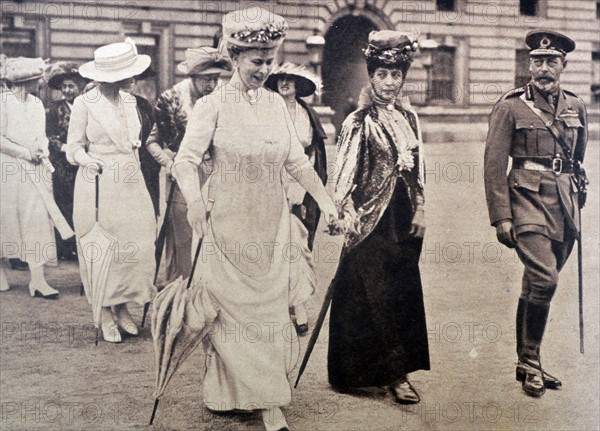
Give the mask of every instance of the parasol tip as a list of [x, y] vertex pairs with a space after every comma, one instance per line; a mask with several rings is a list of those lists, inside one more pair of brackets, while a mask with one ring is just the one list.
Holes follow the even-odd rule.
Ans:
[[153, 422], [155, 417], [159, 402], [159, 398], [155, 398], [152, 414], [150, 420], [149, 425], [153, 425]]

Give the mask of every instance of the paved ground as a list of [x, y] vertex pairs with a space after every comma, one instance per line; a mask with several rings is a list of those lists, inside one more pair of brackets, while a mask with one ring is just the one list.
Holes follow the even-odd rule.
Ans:
[[[551, 313], [543, 350], [543, 364], [562, 379], [565, 387], [536, 400], [524, 395], [514, 377], [514, 319], [522, 269], [514, 254], [496, 243], [493, 230], [488, 226], [482, 182], [482, 143], [428, 145], [427, 232], [422, 267], [428, 323], [432, 371], [415, 373], [410, 377], [422, 396], [422, 403], [413, 407], [399, 407], [385, 393], [362, 396], [336, 394], [328, 385], [326, 375], [327, 332], [326, 328], [290, 406], [285, 411], [292, 430], [572, 430], [599, 430], [599, 248], [599, 155], [597, 143], [590, 143], [587, 163], [592, 181], [592, 192], [584, 215], [586, 355], [578, 353], [577, 274], [575, 255], [564, 269]], [[26, 272], [10, 273], [11, 280], [21, 286], [0, 294], [0, 430], [122, 430], [145, 429], [151, 411], [154, 380], [154, 358], [149, 329], [117, 346], [102, 342], [94, 348], [89, 306], [79, 294], [77, 266], [63, 264], [48, 271], [50, 283], [61, 291], [60, 301], [44, 301], [28, 297]], [[203, 376], [203, 354], [200, 348], [176, 374], [162, 401], [153, 430], [246, 430], [263, 429], [258, 414], [245, 417], [215, 416], [204, 409], [200, 393]], [[319, 236], [318, 272], [321, 288], [309, 305], [310, 318], [315, 319], [324, 290], [335, 269], [339, 240]], [[136, 307], [133, 316], [140, 320], [142, 307]]]

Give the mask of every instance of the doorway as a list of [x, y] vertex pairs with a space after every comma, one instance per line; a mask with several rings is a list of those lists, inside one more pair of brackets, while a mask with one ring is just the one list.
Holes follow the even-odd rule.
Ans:
[[371, 31], [379, 29], [374, 22], [363, 16], [346, 15], [334, 21], [325, 36], [326, 43], [324, 48], [322, 76], [323, 82], [323, 103], [331, 107], [335, 112], [332, 121], [338, 134], [343, 121], [349, 113], [356, 109], [360, 92], [363, 87], [369, 84], [369, 80], [363, 50], [367, 46], [368, 36]]

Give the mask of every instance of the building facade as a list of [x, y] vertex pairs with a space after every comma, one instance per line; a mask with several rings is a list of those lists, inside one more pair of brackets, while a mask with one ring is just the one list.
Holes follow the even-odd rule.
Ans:
[[568, 66], [563, 74], [563, 85], [577, 94], [588, 104], [596, 138], [600, 87], [600, 45], [598, 41], [598, 27], [600, 23], [600, 2], [595, 0], [502, 0], [488, 1], [462, 0], [320, 0], [308, 2], [295, 0], [247, 1], [159, 0], [57, 0], [45, 1], [23, 0], [2, 0], [2, 52], [9, 56], [39, 56], [53, 60], [90, 61], [97, 46], [133, 37], [140, 51], [151, 56], [153, 67], [158, 73], [156, 80], [143, 83], [142, 91], [150, 99], [183, 78], [175, 66], [184, 59], [185, 48], [211, 44], [225, 13], [247, 6], [257, 5], [287, 18], [291, 27], [278, 60], [309, 64], [306, 37], [321, 34], [325, 40], [321, 59], [311, 64], [321, 74], [323, 81], [322, 103], [334, 109], [333, 122], [336, 128], [356, 104], [361, 89], [368, 81], [362, 50], [370, 31], [388, 29], [420, 32], [420, 40], [434, 41], [435, 49], [417, 57], [408, 75], [404, 93], [421, 114], [426, 141], [481, 140], [485, 134], [487, 118], [494, 103], [504, 93], [528, 80], [528, 53], [523, 37], [530, 29], [549, 28], [565, 33], [577, 42], [577, 50], [568, 56]]

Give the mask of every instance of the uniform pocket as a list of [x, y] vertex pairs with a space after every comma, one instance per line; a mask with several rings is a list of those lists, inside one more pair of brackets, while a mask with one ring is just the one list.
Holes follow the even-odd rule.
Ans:
[[578, 138], [579, 128], [584, 128], [578, 116], [566, 116], [559, 118], [565, 123], [566, 129], [566, 141], [571, 145], [576, 142]]
[[534, 192], [539, 192], [542, 172], [533, 170], [517, 169], [512, 169], [508, 177], [508, 184], [510, 188], [519, 189], [523, 189], [528, 190]]
[[547, 133], [547, 129], [543, 123], [529, 119], [516, 120], [516, 140], [515, 144], [522, 147], [526, 155], [539, 155], [538, 140], [540, 139], [544, 139], [544, 133]]

